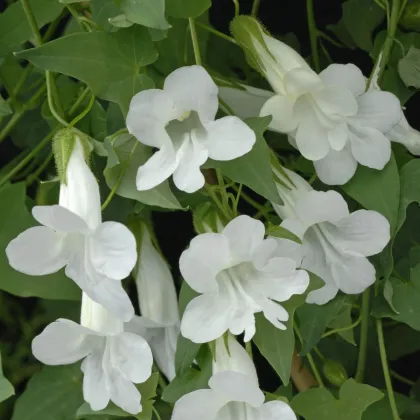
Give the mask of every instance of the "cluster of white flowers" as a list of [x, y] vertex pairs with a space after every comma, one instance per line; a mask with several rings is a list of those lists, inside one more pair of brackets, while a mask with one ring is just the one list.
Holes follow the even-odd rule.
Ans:
[[[65, 268], [65, 274], [77, 284], [83, 292], [80, 325], [64, 318], [52, 323], [33, 341], [33, 354], [48, 365], [68, 364], [82, 360], [84, 398], [95, 411], [105, 408], [110, 400], [133, 415], [141, 411], [141, 395], [134, 384], [145, 382], [151, 375], [153, 359], [169, 381], [175, 377], [175, 351], [179, 333], [196, 343], [216, 341], [212, 376], [208, 388], [183, 396], [175, 405], [172, 419], [297, 420], [289, 405], [281, 401], [264, 402], [254, 364], [234, 336], [244, 333], [244, 341], [250, 341], [256, 332], [255, 313], [261, 312], [276, 328], [285, 329], [289, 315], [281, 303], [308, 290], [310, 270], [322, 279], [326, 286], [307, 294], [307, 303], [325, 304], [340, 291], [350, 294], [361, 293], [375, 281], [375, 269], [366, 257], [379, 253], [390, 240], [389, 222], [377, 212], [360, 210], [350, 214], [345, 199], [335, 191], [317, 192], [300, 176], [286, 169], [281, 173], [274, 168], [283, 205], [273, 204], [285, 228], [299, 237], [302, 243], [266, 236], [264, 223], [244, 215], [236, 217], [218, 231], [199, 234], [181, 256], [179, 264], [183, 279], [200, 295], [190, 301], [180, 320], [175, 286], [168, 266], [153, 244], [153, 236], [146, 223], [141, 222], [141, 234], [137, 238], [122, 224], [102, 221], [98, 182], [87, 165], [82, 139], [77, 137], [62, 181], [58, 205], [33, 207], [33, 216], [42, 225], [28, 229], [10, 243], [6, 251], [11, 267], [30, 275], [45, 275]], [[236, 37], [248, 40], [247, 51], [276, 93], [246, 87], [242, 90], [226, 88], [219, 93], [240, 116], [272, 115], [271, 129], [288, 134], [290, 142], [307, 158], [313, 161], [319, 177], [325, 184], [344, 184], [354, 175], [358, 163], [379, 170], [385, 166], [391, 155], [390, 140], [404, 143], [413, 154], [420, 151], [420, 135], [407, 124], [396, 96], [374, 88], [366, 90], [366, 80], [358, 68], [351, 64], [332, 64], [318, 76], [294, 50], [266, 34], [256, 20], [241, 16], [233, 26]], [[132, 100], [127, 118], [127, 128], [142, 144], [159, 149], [137, 170], [137, 190], [150, 190], [172, 176], [178, 189], [191, 193], [203, 188], [205, 180], [200, 168], [209, 158], [222, 161], [233, 160], [250, 152], [256, 141], [255, 133], [238, 117], [229, 116], [216, 120], [219, 90], [207, 72], [200, 65], [176, 69], [165, 81], [163, 90], [153, 89], [140, 92]], [[141, 316], [134, 315], [134, 308], [121, 283], [132, 271], [136, 280]]]

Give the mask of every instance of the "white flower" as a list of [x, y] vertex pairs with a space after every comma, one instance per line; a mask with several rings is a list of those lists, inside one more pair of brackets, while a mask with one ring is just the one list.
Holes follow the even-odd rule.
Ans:
[[408, 122], [404, 115], [403, 115], [399, 123], [394, 126], [386, 135], [392, 141], [403, 144], [408, 150], [411, 154], [418, 156], [420, 155], [420, 132], [411, 127]]
[[209, 389], [198, 390], [184, 396], [176, 402], [172, 416], [172, 420], [280, 420], [296, 420], [296, 416], [288, 404], [282, 401], [272, 401], [264, 404], [264, 394], [252, 378], [237, 372], [224, 371], [216, 374], [211, 377], [209, 381]]
[[84, 374], [83, 387], [84, 398], [95, 411], [104, 409], [108, 404], [110, 400], [130, 414], [137, 414], [142, 410], [141, 401], [141, 395], [133, 383], [142, 383], [150, 377], [153, 361], [152, 353], [148, 344], [142, 337], [128, 332], [124, 332], [124, 323], [105, 310], [101, 305], [97, 304], [83, 294], [82, 311], [82, 325], [66, 319], [59, 319], [46, 327], [43, 332], [32, 341], [32, 350], [35, 357], [42, 362], [48, 365], [64, 365], [71, 364], [83, 359], [81, 367]]
[[167, 264], [161, 255], [154, 247], [147, 227], [143, 224], [138, 263], [136, 281], [141, 317], [135, 316], [128, 326], [129, 330], [143, 336], [148, 342], [152, 349], [155, 360], [159, 368], [170, 381], [175, 377], [175, 356], [177, 341], [180, 330], [180, 326], [177, 296], [172, 276]]
[[288, 300], [293, 294], [303, 294], [309, 283], [308, 273], [296, 269], [296, 262], [289, 258], [283, 257], [274, 239], [264, 239], [265, 229], [263, 223], [246, 216], [239, 216], [230, 222], [221, 233], [207, 233], [199, 235], [191, 241], [190, 248], [183, 252], [180, 259], [180, 270], [186, 282], [196, 291], [202, 295], [193, 299], [186, 308], [181, 323], [181, 334], [196, 343], [208, 342], [218, 338], [228, 330], [235, 336], [245, 331], [245, 340], [249, 341], [255, 333], [255, 321], [254, 314], [262, 311], [267, 319], [280, 329], [286, 329], [282, 321], [288, 321], [288, 313], [283, 307], [274, 301], [282, 302]]
[[385, 134], [402, 119], [402, 113], [400, 103], [397, 97], [391, 93], [375, 89], [371, 89], [365, 92], [366, 81], [359, 69], [351, 64], [344, 65], [338, 64], [332, 64], [319, 75], [327, 87], [339, 87], [348, 89], [353, 94], [357, 101], [357, 111], [356, 115], [345, 117], [340, 136], [349, 140], [342, 149], [333, 149], [323, 159], [315, 160], [314, 165], [320, 180], [329, 185], [342, 185], [351, 179], [355, 172], [358, 164], [379, 170], [383, 169], [391, 155], [391, 143]]
[[298, 184], [293, 180], [300, 177], [289, 170], [285, 170], [297, 187], [290, 190], [278, 184], [278, 192], [287, 205], [282, 206], [273, 204], [276, 211], [283, 220], [281, 225], [298, 236], [302, 241], [302, 245], [296, 254], [297, 261], [302, 261], [301, 267], [314, 273], [325, 282], [325, 286], [308, 294], [307, 303], [323, 304], [334, 298], [339, 289], [348, 294], [359, 294], [375, 282], [375, 268], [366, 257], [380, 253], [390, 240], [390, 228], [389, 223], [385, 217], [374, 211], [360, 210], [350, 214], [346, 202], [340, 194], [334, 191], [321, 192], [307, 189], [309, 185], [305, 181]]
[[60, 191], [60, 205], [46, 206], [35, 206], [32, 210], [33, 217], [43, 226], [32, 227], [10, 242], [6, 250], [10, 265], [15, 269], [28, 275], [43, 275], [53, 273], [65, 267], [65, 274], [70, 278], [87, 294], [95, 301], [101, 304], [114, 314], [127, 321], [134, 315], [134, 309], [120, 281], [129, 275], [137, 260], [135, 238], [123, 224], [112, 222], [101, 222], [99, 187], [92, 173], [86, 164], [82, 147], [79, 140], [77, 140], [67, 166], [66, 174], [67, 184], [62, 184]]
[[245, 349], [237, 341], [229, 332], [226, 340], [225, 336], [218, 338], [215, 342], [215, 352], [214, 350], [212, 369], [213, 375], [220, 372], [229, 371], [237, 372], [245, 375], [254, 380], [257, 385], [258, 383], [258, 378], [255, 366], [252, 360]]
[[204, 186], [204, 178], [199, 169], [209, 158], [222, 161], [231, 160], [250, 152], [255, 142], [255, 133], [237, 117], [228, 116], [215, 121], [218, 104], [218, 88], [203, 67], [196, 66], [178, 68], [166, 78], [163, 90], [155, 89], [146, 90], [139, 93], [132, 99], [127, 117], [127, 128], [141, 143], [160, 149], [146, 163], [139, 168], [137, 175], [137, 190], [147, 190], [157, 186], [172, 175], [175, 184], [181, 191], [194, 192]]

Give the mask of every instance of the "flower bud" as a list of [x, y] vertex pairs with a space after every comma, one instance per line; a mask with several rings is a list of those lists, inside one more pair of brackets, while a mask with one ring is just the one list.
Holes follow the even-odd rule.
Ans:
[[419, 31], [420, 29], [420, 1], [417, 0], [409, 3], [405, 6], [404, 12], [399, 22], [403, 27], [410, 30]]
[[332, 360], [325, 360], [323, 367], [323, 371], [324, 375], [331, 384], [337, 387], [341, 387], [342, 384], [348, 379], [348, 375], [342, 364], [336, 361]]

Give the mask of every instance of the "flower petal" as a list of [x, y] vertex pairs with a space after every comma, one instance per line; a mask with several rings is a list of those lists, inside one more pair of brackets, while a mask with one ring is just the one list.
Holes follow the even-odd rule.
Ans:
[[361, 293], [374, 283], [376, 279], [374, 266], [364, 257], [349, 257], [345, 258], [344, 256], [340, 260], [332, 264], [331, 268], [333, 277], [337, 287], [345, 293], [350, 294], [357, 294]]
[[196, 343], [207, 343], [220, 337], [228, 330], [231, 318], [232, 309], [230, 303], [225, 297], [216, 293], [212, 293], [199, 296], [190, 301], [185, 310], [181, 323], [181, 334], [185, 337]]
[[288, 133], [293, 131], [297, 128], [298, 121], [295, 116], [294, 111], [295, 98], [287, 95], [275, 95], [266, 101], [261, 109], [260, 116], [264, 117], [270, 115], [273, 117], [269, 127], [271, 130], [283, 133]]
[[106, 386], [105, 376], [102, 368], [103, 348], [95, 350], [82, 362], [81, 369], [84, 373], [83, 384], [83, 392], [84, 400], [89, 403], [92, 410], [96, 411], [103, 410], [108, 404], [110, 400]]
[[291, 407], [286, 403], [282, 401], [270, 401], [270, 402], [263, 404], [259, 411], [261, 420], [297, 420], [297, 418]]
[[367, 127], [375, 128], [383, 133], [385, 133], [392, 129], [393, 126], [399, 122], [402, 117], [401, 105], [397, 97], [392, 93], [374, 89], [369, 91], [358, 97], [357, 101], [359, 110], [354, 120], [358, 124]]
[[64, 267], [72, 257], [67, 246], [65, 234], [55, 232], [51, 229], [43, 226], [36, 226], [28, 229], [19, 235], [9, 243], [6, 249], [6, 254], [10, 265], [16, 270], [29, 275], [42, 275], [54, 273]]
[[314, 71], [309, 68], [295, 68], [285, 74], [284, 81], [285, 87], [287, 94], [292, 95], [298, 96], [308, 92], [322, 88], [322, 81], [318, 75]]
[[331, 231], [334, 236], [334, 244], [337, 244], [344, 252], [353, 253], [357, 255], [369, 256], [377, 254], [381, 252], [390, 240], [390, 225], [387, 219], [381, 214], [375, 211], [359, 210], [340, 220]]
[[222, 235], [228, 239], [231, 256], [234, 260], [239, 262], [252, 261], [257, 248], [261, 245], [264, 239], [265, 231], [265, 227], [263, 223], [246, 215], [241, 215], [232, 220], [223, 230]]
[[205, 144], [208, 150], [209, 157], [215, 160], [224, 161], [235, 159], [250, 152], [255, 143], [256, 139], [254, 131], [245, 123], [237, 117], [233, 116], [227, 116], [215, 121], [210, 122], [205, 125], [205, 129], [207, 130], [206, 142]]
[[79, 216], [66, 208], [59, 205], [53, 205], [51, 206], [35, 206], [32, 210], [33, 217], [41, 224], [61, 233], [68, 233], [85, 232], [89, 230], [87, 223]]
[[386, 135], [391, 141], [403, 144], [407, 148], [409, 152], [417, 156], [420, 156], [420, 132], [416, 130], [411, 127], [403, 114], [401, 119], [399, 123], [394, 126]]
[[341, 122], [336, 124], [333, 129], [328, 131], [328, 140], [332, 149], [336, 151], [341, 151], [346, 144], [349, 138], [349, 131], [348, 126], [345, 122]]
[[72, 321], [64, 319], [60, 319], [50, 324], [37, 336], [32, 340], [32, 351], [35, 357], [43, 363], [50, 365], [60, 365], [71, 364], [84, 358], [92, 352], [102, 338], [94, 332]]
[[206, 147], [196, 135], [192, 131], [183, 143], [177, 152], [176, 158], [178, 163], [178, 165], [174, 172], [173, 177], [174, 182], [178, 189], [190, 193], [196, 192], [197, 191], [204, 186], [205, 180], [199, 168], [208, 160], [208, 151]]
[[333, 114], [341, 116], [352, 116], [357, 114], [358, 110], [358, 103], [352, 93], [348, 89], [338, 86], [327, 86], [313, 94], [317, 105], [327, 115]]
[[344, 217], [348, 216], [349, 212], [347, 204], [343, 197], [338, 192], [331, 190], [326, 192], [313, 190], [302, 194], [296, 204], [295, 210], [298, 217], [301, 220], [309, 226], [323, 222], [329, 222], [333, 223], [337, 222]]
[[289, 317], [288, 312], [284, 308], [284, 307], [273, 301], [269, 299], [265, 299], [258, 302], [262, 308], [265, 318], [277, 328], [281, 330], [286, 330], [286, 326], [282, 323], [288, 321]]
[[171, 143], [162, 146], [160, 150], [156, 152], [150, 157], [146, 163], [139, 167], [136, 178], [136, 186], [139, 191], [149, 190], [159, 185], [171, 176], [174, 172], [178, 165], [174, 148]]
[[160, 148], [171, 143], [171, 141], [165, 129], [167, 123], [177, 118], [179, 113], [171, 97], [168, 93], [158, 89], [148, 89], [138, 93], [132, 98], [127, 116], [126, 123], [128, 130], [132, 134], [142, 143], [152, 147]]
[[348, 182], [352, 178], [356, 171], [357, 167], [357, 161], [353, 156], [349, 144], [340, 151], [330, 150], [327, 156], [319, 160], [314, 161], [314, 166], [319, 179], [324, 183], [328, 185], [342, 185]]
[[130, 381], [120, 376], [118, 372], [110, 368], [108, 374], [107, 386], [109, 394], [111, 401], [128, 413], [135, 415], [142, 411], [141, 399], [141, 395], [135, 385]]
[[171, 73], [166, 79], [164, 83], [164, 90], [173, 100], [178, 111], [181, 115], [191, 111], [196, 111], [199, 115], [200, 119], [202, 123], [214, 120], [218, 107], [218, 87], [204, 68], [196, 65], [179, 68]]
[[202, 389], [187, 394], [180, 398], [175, 404], [171, 420], [218, 420], [218, 412], [225, 403], [215, 392], [209, 389]]
[[264, 401], [264, 394], [259, 388], [257, 383], [252, 378], [238, 372], [224, 371], [225, 372], [220, 372], [212, 376], [209, 381], [210, 388], [225, 399], [229, 401], [244, 402], [249, 404], [253, 407], [258, 407], [262, 405]]
[[386, 136], [376, 129], [368, 127], [362, 127], [356, 131], [353, 128], [350, 138], [351, 149], [354, 157], [360, 164], [379, 170], [383, 169], [390, 159], [391, 157], [391, 144], [389, 140]]
[[216, 281], [216, 277], [219, 272], [228, 266], [230, 257], [229, 243], [226, 237], [220, 234], [212, 233], [207, 233], [197, 236], [192, 240], [188, 249], [183, 252], [180, 258], [180, 270], [183, 277], [188, 284], [196, 291], [200, 293], [210, 292], [218, 290], [218, 286]]
[[306, 303], [310, 304], [314, 304], [323, 305], [335, 298], [339, 290], [338, 287], [332, 284], [326, 284], [319, 289], [309, 292], [306, 299]]
[[319, 74], [319, 75], [326, 85], [331, 86], [338, 86], [343, 87], [347, 89], [356, 97], [364, 93], [366, 89], [366, 80], [361, 71], [358, 67], [353, 64], [331, 64]]
[[120, 280], [126, 278], [134, 268], [137, 258], [136, 242], [134, 236], [128, 228], [121, 223], [113, 222], [103, 222], [100, 226], [89, 239], [90, 255], [91, 261], [94, 268], [97, 272], [111, 279]]
[[138, 335], [129, 332], [125, 332], [117, 335], [108, 337], [107, 340], [110, 347], [110, 357], [114, 368], [118, 370], [126, 379], [136, 383], [143, 383], [150, 377], [152, 369], [153, 361], [152, 351], [144, 338]]

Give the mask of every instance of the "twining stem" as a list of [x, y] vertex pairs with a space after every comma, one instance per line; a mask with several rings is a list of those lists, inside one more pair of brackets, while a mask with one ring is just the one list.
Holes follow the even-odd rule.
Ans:
[[322, 337], [323, 338], [330, 336], [334, 334], [347, 331], [353, 329], [359, 325], [361, 323], [362, 319], [362, 313], [361, 313], [356, 321], [351, 324], [347, 326], [334, 329], [331, 330], [323, 334]]
[[411, 387], [415, 386], [416, 384], [416, 382], [404, 377], [396, 372], [392, 370], [390, 370], [390, 375], [400, 382], [410, 386]]
[[219, 200], [214, 190], [214, 187], [205, 183], [205, 188], [208, 194], [212, 199], [223, 215], [225, 217], [226, 221], [230, 221], [232, 219], [230, 213], [226, 207]]
[[45, 169], [53, 158], [53, 152], [51, 151], [46, 158], [42, 164], [30, 175], [28, 177], [26, 181], [26, 185], [29, 186], [37, 180], [39, 176]]
[[312, 55], [313, 62], [315, 71], [318, 73], [320, 72], [320, 63], [318, 45], [318, 31], [316, 25], [314, 14], [313, 0], [307, 0], [306, 4], [307, 6], [307, 17], [309, 32]]
[[251, 14], [252, 16], [256, 17], [258, 14], [260, 4], [260, 0], [254, 0], [253, 3]]
[[154, 406], [155, 405], [152, 405], [152, 409], [157, 419], [158, 420], [162, 420], [160, 415]]
[[382, 367], [388, 395], [390, 405], [392, 413], [393, 420], [400, 420], [396, 403], [389, 370], [385, 345], [383, 333], [382, 319], [378, 318], [376, 321], [376, 325], [380, 355], [381, 359]]
[[95, 101], [95, 96], [92, 94], [91, 98], [87, 107], [78, 115], [71, 121], [70, 126], [72, 127], [74, 126], [88, 114], [91, 110]]
[[240, 8], [238, 0], [232, 0], [234, 4], [235, 12], [235, 16], [238, 16], [240, 12]]
[[235, 39], [221, 32], [210, 26], [203, 23], [197, 21], [196, 24], [198, 26], [206, 30], [223, 39], [236, 45], [238, 45]]
[[87, 86], [77, 99], [75, 103], [72, 106], [69, 111], [69, 114], [72, 115], [80, 105], [86, 97], [90, 91], [90, 90]]
[[368, 340], [369, 320], [370, 304], [370, 287], [364, 291], [362, 296], [361, 317], [362, 317], [361, 322], [360, 339], [358, 360], [356, 372], [355, 376], [355, 380], [359, 382], [363, 382], [365, 369], [367, 348]]
[[202, 65], [201, 57], [198, 39], [196, 31], [195, 21], [193, 18], [189, 18], [189, 24], [194, 54], [195, 60], [197, 65]]
[[58, 122], [62, 125], [66, 127], [70, 125], [59, 115], [59, 114], [55, 108], [54, 104], [53, 95], [54, 84], [53, 77], [50, 71], [47, 70], [45, 73], [46, 74], [47, 96], [48, 105], [51, 113], [57, 121]]
[[43, 40], [39, 31], [37, 23], [35, 17], [29, 4], [29, 0], [22, 0], [22, 5], [27, 19], [30, 26], [35, 39], [35, 46], [39, 46], [43, 44]]

